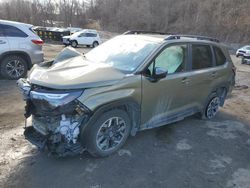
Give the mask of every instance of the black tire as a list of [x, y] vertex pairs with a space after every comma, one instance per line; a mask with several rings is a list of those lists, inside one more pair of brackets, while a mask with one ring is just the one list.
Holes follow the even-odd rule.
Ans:
[[99, 44], [97, 41], [94, 41], [92, 45], [93, 48], [97, 47]]
[[221, 97], [216, 93], [212, 93], [214, 94], [211, 94], [208, 98], [207, 102], [204, 108], [203, 112], [200, 113], [200, 118], [204, 120], [209, 120], [215, 117], [218, 111], [221, 104]]
[[[123, 146], [126, 141], [131, 129], [131, 124], [130, 119], [126, 112], [122, 110], [116, 109], [109, 111], [102, 114], [94, 123], [89, 125], [84, 132], [81, 137], [81, 139], [86, 147], [88, 152], [94, 157], [105, 157], [110, 155], [114, 153]], [[122, 138], [119, 144], [118, 144], [113, 148], [105, 150], [107, 151], [102, 150], [98, 144], [98, 135], [101, 131], [99, 130], [105, 129], [105, 128], [101, 126], [106, 125], [105, 122], [112, 118], [116, 118], [118, 117], [123, 123], [123, 119], [126, 125], [124, 129], [124, 136], [120, 137]], [[110, 133], [105, 133], [105, 134], [109, 135], [104, 137], [104, 139], [102, 140], [106, 140], [106, 138], [105, 137], [110, 137]], [[109, 138], [108, 145], [110, 145], [112, 139], [110, 138]], [[113, 138], [114, 136], [119, 134], [115, 133], [117, 134], [113, 134]], [[113, 127], [115, 126], [109, 126], [111, 127], [109, 128]], [[107, 132], [109, 132], [108, 129]], [[105, 141], [101, 142], [104, 143], [104, 142]]]
[[77, 48], [78, 44], [79, 43], [75, 40], [73, 40], [72, 42], [71, 40], [71, 45], [73, 48]]
[[10, 55], [6, 57], [2, 60], [2, 62], [0, 66], [1, 70], [1, 74], [4, 78], [9, 79], [16, 80], [20, 78], [24, 77], [27, 75], [28, 67], [27, 62], [23, 57], [16, 55]]

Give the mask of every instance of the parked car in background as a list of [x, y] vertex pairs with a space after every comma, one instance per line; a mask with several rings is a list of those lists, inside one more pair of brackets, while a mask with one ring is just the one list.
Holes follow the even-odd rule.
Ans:
[[64, 36], [63, 39], [63, 44], [67, 46], [68, 45], [70, 45], [75, 48], [79, 45], [91, 46], [94, 47], [98, 46], [101, 42], [99, 35], [96, 30], [94, 30], [84, 29], [84, 30], [77, 32], [72, 35], [68, 36]]
[[250, 64], [250, 51], [247, 51], [244, 55], [242, 59], [242, 64]]
[[0, 71], [2, 76], [8, 79], [17, 79], [26, 76], [27, 72], [32, 66], [34, 64], [42, 62], [44, 59], [44, 55], [42, 50], [42, 46], [43, 42], [40, 38], [32, 29], [32, 25], [23, 23], [3, 20], [0, 20]]
[[32, 117], [31, 125], [26, 127], [24, 134], [27, 139], [40, 148], [47, 147], [50, 152], [63, 156], [70, 154], [80, 153], [85, 149], [94, 156], [102, 157], [110, 155], [122, 147], [129, 135], [134, 135], [139, 131], [161, 126], [178, 121], [197, 113], [203, 118], [212, 119], [231, 92], [235, 82], [235, 69], [226, 46], [215, 39], [201, 36], [173, 35], [162, 35], [156, 32], [148, 33], [137, 32], [128, 32], [116, 37], [95, 48], [84, 55], [77, 53], [74, 49], [66, 48], [59, 54], [55, 60], [43, 65], [37, 65], [30, 73], [28, 80], [21, 79], [17, 82], [27, 103], [25, 117]]
[[245, 46], [237, 50], [236, 55], [236, 57], [242, 57], [248, 52], [250, 52], [250, 45], [246, 45], [248, 46]]

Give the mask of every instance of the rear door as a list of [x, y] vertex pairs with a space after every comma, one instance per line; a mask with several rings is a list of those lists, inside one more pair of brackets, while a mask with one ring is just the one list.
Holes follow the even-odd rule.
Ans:
[[93, 33], [87, 33], [87, 41], [88, 45], [92, 45], [95, 40], [95, 39], [97, 35]]
[[212, 47], [208, 44], [198, 43], [192, 44], [192, 45], [190, 73], [190, 83], [189, 87], [192, 88], [192, 92], [187, 94], [188, 95], [189, 95], [190, 102], [200, 110], [202, 110], [205, 102], [210, 94], [211, 93], [211, 89], [217, 76], [217, 70], [215, 66], [215, 62], [212, 50]]
[[8, 51], [9, 51], [9, 43], [5, 35], [4, 28], [2, 24], [0, 24], [0, 55], [5, 52]]
[[83, 33], [79, 34], [77, 41], [78, 41], [78, 44], [85, 45], [89, 44], [88, 43], [87, 41], [88, 41], [87, 37], [87, 33]]
[[8, 40], [10, 49], [14, 51], [15, 50], [20, 50], [20, 48], [28, 48], [29, 46], [22, 45], [25, 44], [27, 41], [28, 35], [24, 32], [18, 28], [14, 26], [8, 25], [3, 25], [4, 31], [5, 31], [5, 35]]

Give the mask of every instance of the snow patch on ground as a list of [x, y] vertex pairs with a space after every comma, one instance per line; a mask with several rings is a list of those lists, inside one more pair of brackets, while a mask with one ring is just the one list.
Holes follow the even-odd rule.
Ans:
[[250, 188], [250, 171], [249, 169], [245, 169], [241, 168], [239, 169], [235, 172], [234, 173], [232, 176], [232, 180], [229, 180], [227, 183], [227, 187], [234, 188]]
[[176, 146], [177, 150], [188, 150], [192, 149], [192, 146], [187, 143], [187, 139], [182, 139], [184, 140], [180, 140], [177, 144]]
[[207, 133], [207, 135], [216, 137], [220, 137], [223, 139], [234, 139], [238, 136], [237, 132], [242, 132], [249, 135], [250, 137], [250, 131], [245, 128], [245, 125], [239, 122], [235, 121], [227, 121], [219, 122], [207, 121], [206, 124], [207, 127], [211, 129]]
[[125, 149], [120, 149], [118, 152], [119, 157], [120, 156], [126, 155], [130, 157], [132, 156], [132, 155], [130, 151]]
[[232, 159], [230, 157], [224, 156], [216, 156], [216, 158], [212, 160], [210, 160], [210, 167], [214, 169], [217, 169], [224, 168], [228, 165], [232, 163]]

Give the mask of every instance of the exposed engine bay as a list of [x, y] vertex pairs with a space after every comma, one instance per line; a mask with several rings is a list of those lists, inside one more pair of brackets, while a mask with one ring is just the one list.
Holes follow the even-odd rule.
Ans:
[[17, 83], [24, 96], [24, 100], [26, 101], [25, 113], [24, 115], [26, 119], [31, 118], [32, 126], [25, 126], [25, 130], [24, 134], [27, 140], [28, 140], [42, 150], [46, 148], [53, 154], [61, 156], [72, 155], [80, 153], [84, 151], [84, 148], [81, 143], [79, 137], [81, 130], [81, 126], [86, 122], [88, 118], [90, 113], [89, 109], [82, 104], [77, 99], [83, 92], [83, 90], [72, 90], [68, 91], [60, 90], [53, 90], [51, 89], [29, 84], [27, 80], [23, 79], [19, 79]]

